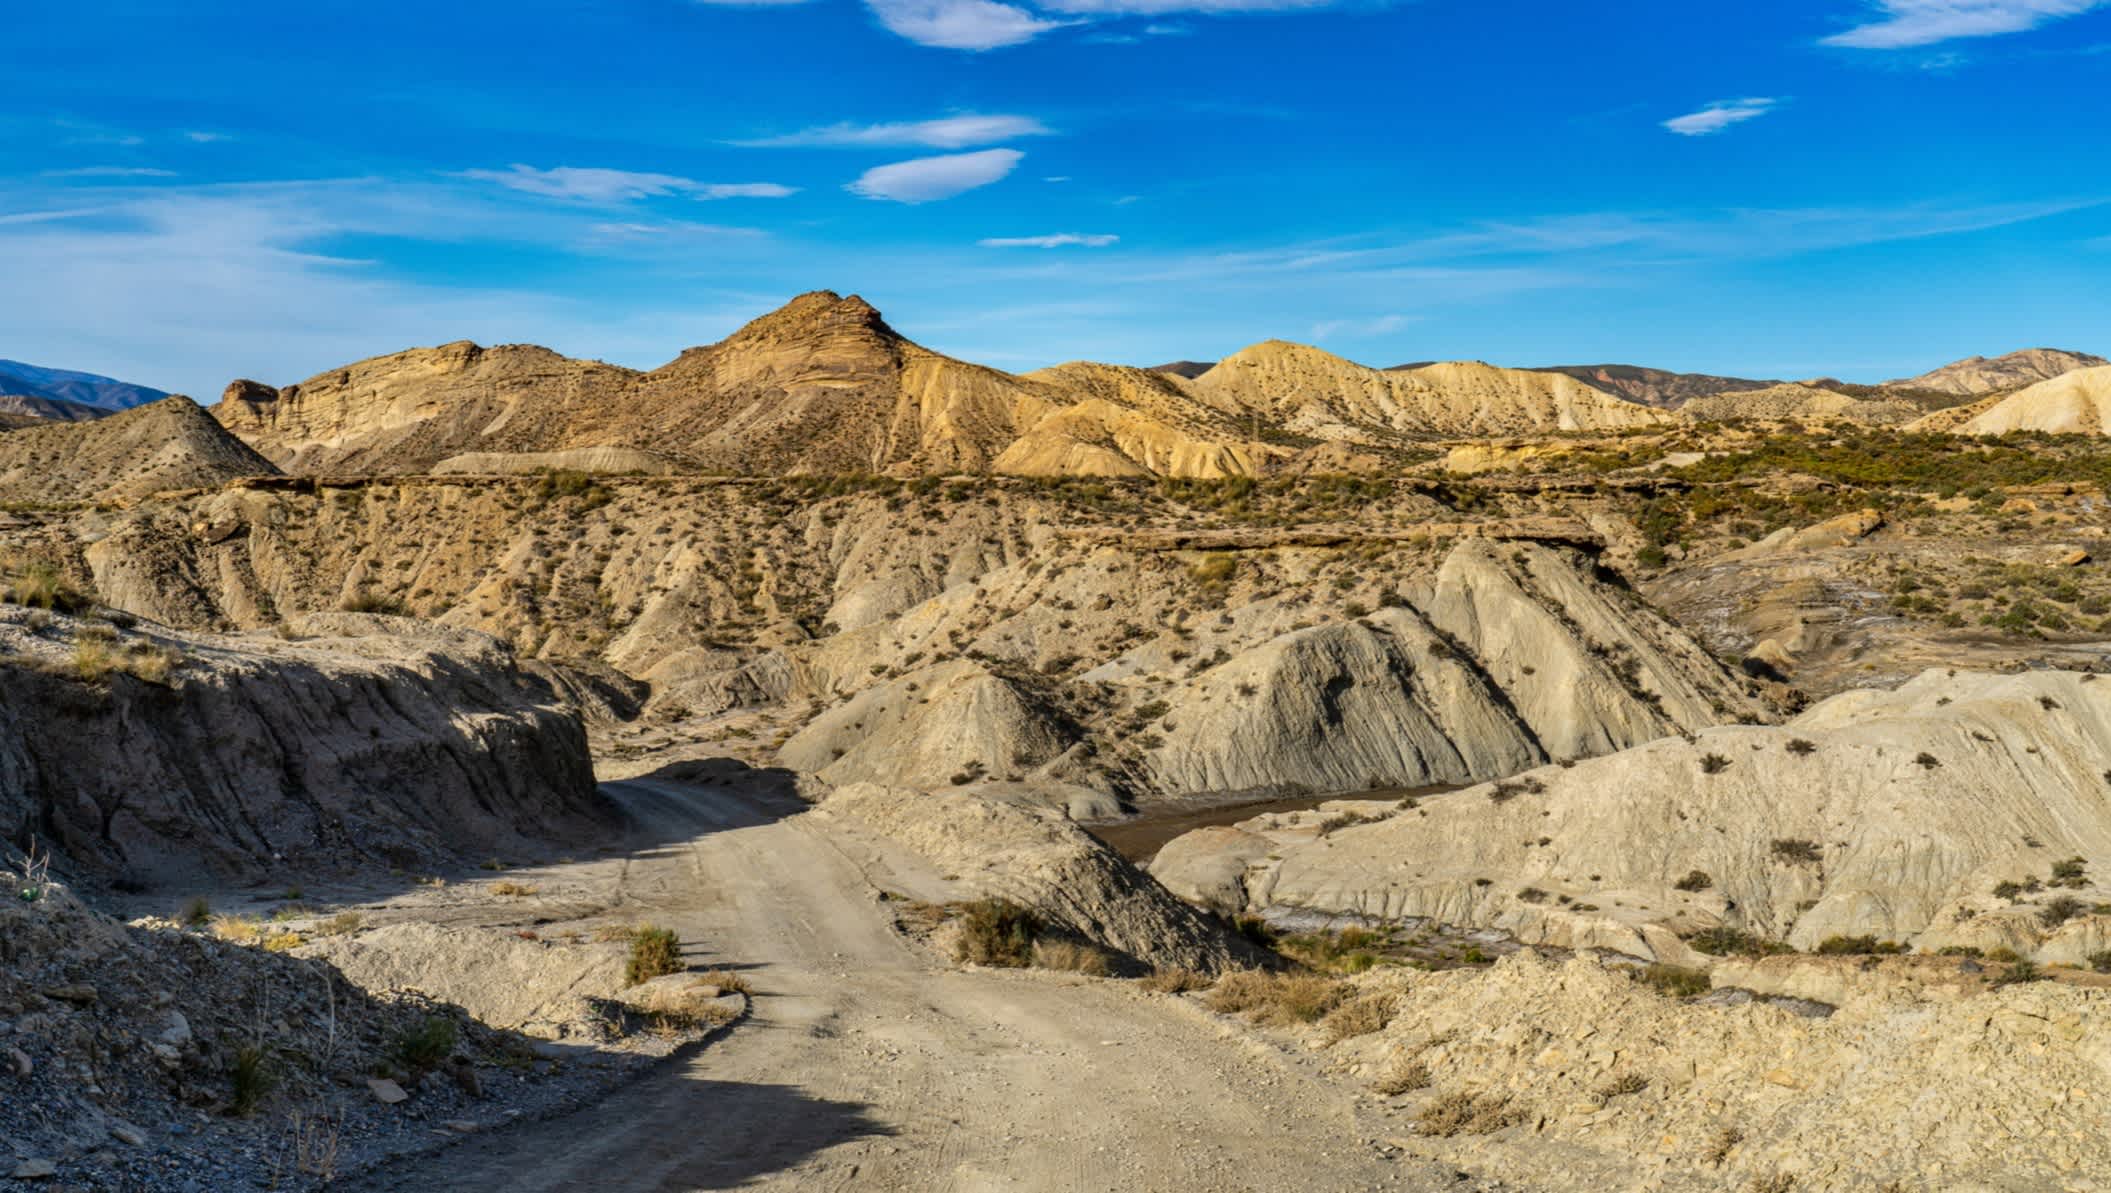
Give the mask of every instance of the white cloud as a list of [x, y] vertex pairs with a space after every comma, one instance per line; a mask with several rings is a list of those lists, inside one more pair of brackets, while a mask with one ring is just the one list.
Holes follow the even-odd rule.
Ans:
[[697, 4], [715, 7], [789, 7], [805, 3], [809, 0], [692, 0]]
[[48, 178], [164, 178], [177, 177], [176, 172], [164, 169], [139, 167], [96, 166], [60, 170], [44, 171], [42, 176]]
[[1024, 153], [1009, 149], [992, 149], [975, 152], [914, 159], [873, 168], [846, 188], [868, 198], [914, 203], [944, 199], [1001, 180], [1015, 168]]
[[944, 149], [962, 149], [1025, 137], [1049, 135], [1054, 132], [1037, 119], [1015, 115], [963, 114], [929, 120], [861, 125], [845, 123], [807, 129], [786, 135], [736, 142], [746, 147], [926, 147]]
[[230, 141], [234, 139], [232, 135], [220, 132], [201, 130], [190, 130], [182, 134], [186, 139], [194, 143], [204, 144]]
[[1024, 9], [990, 0], [866, 0], [867, 5], [887, 30], [919, 44], [933, 47], [979, 51], [1024, 43], [1045, 32], [1061, 27], [1065, 22], [1045, 20]]
[[1980, 37], [2028, 31], [2045, 23], [2080, 15], [2111, 2], [2107, 0], [1876, 0], [1874, 7], [1882, 14], [1880, 18], [1824, 39], [1822, 44], [1864, 49], [1894, 49], [1924, 46], [1954, 39]]
[[1714, 102], [1695, 112], [1664, 121], [1662, 127], [1683, 136], [1700, 136], [1714, 134], [1732, 125], [1765, 115], [1777, 105], [1778, 101], [1771, 98], [1747, 98]]
[[1358, 338], [1389, 334], [1417, 321], [1418, 317], [1399, 314], [1388, 314], [1370, 319], [1347, 319], [1326, 321], [1313, 325], [1310, 334], [1314, 340], [1319, 341], [1340, 338]]
[[715, 200], [737, 198], [783, 198], [796, 194], [798, 189], [774, 183], [757, 182], [753, 183], [726, 183], [702, 184], [696, 187], [694, 192], [697, 198], [705, 200]]
[[703, 183], [674, 175], [595, 168], [560, 167], [540, 169], [517, 163], [504, 171], [476, 169], [460, 172], [460, 177], [487, 182], [532, 195], [586, 203], [611, 204], [683, 193], [702, 200], [737, 198], [782, 198], [796, 193], [796, 188], [770, 183]]
[[1118, 242], [1119, 236], [1108, 234], [1094, 234], [1062, 233], [1036, 236], [1001, 238], [987, 238], [977, 241], [978, 245], [985, 247], [1027, 247], [1048, 249], [1073, 246], [1084, 247], [1106, 247]]

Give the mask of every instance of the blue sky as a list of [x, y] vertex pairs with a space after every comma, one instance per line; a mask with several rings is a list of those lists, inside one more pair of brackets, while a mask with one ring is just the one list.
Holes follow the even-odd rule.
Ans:
[[235, 375], [286, 383], [363, 356], [446, 340], [521, 341], [649, 368], [809, 288], [863, 293], [909, 337], [955, 355], [1019, 370], [1081, 357], [1139, 364], [1218, 356], [1269, 336], [1309, 341], [1366, 363], [1469, 357], [1515, 365], [1615, 361], [1756, 376], [1889, 378], [1965, 355], [2040, 345], [2111, 351], [2111, 0], [1781, 0], [1774, 2], [1475, 0], [811, 0], [737, 5], [668, 0], [83, 1], [11, 6], [0, 78], [0, 355], [212, 396]]

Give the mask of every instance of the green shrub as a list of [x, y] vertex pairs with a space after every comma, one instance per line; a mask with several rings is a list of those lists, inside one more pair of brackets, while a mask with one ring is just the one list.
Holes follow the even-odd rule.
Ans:
[[457, 1041], [457, 1026], [453, 1019], [441, 1014], [425, 1017], [417, 1027], [403, 1029], [396, 1038], [392, 1053], [395, 1059], [414, 1074], [423, 1074], [439, 1067], [453, 1054]]
[[1708, 993], [1712, 988], [1712, 982], [1706, 971], [1661, 963], [1653, 963], [1636, 972], [1636, 979], [1667, 996], [1684, 998]]
[[644, 925], [632, 931], [630, 953], [626, 968], [626, 984], [635, 985], [657, 977], [678, 973], [684, 968], [679, 956], [680, 940], [673, 930]]
[[264, 1099], [277, 1084], [277, 1073], [266, 1050], [261, 1044], [251, 1043], [238, 1047], [235, 1053], [231, 1072], [233, 1091], [231, 1102], [234, 1114], [245, 1117], [254, 1113]]

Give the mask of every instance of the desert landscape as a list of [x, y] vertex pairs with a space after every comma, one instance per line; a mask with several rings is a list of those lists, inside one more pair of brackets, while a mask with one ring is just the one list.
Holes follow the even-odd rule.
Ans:
[[919, 348], [860, 298], [817, 290], [645, 373], [520, 345], [415, 347], [278, 388], [238, 379], [213, 406], [149, 393], [110, 411], [24, 392], [0, 441], [6, 909], [0, 1162], [24, 1188], [866, 1188], [2094, 1189], [2110, 1170], [2111, 702], [2105, 487], [2111, 479], [2111, 362], [2035, 349], [1876, 386], [1459, 362], [1376, 369], [1287, 341], [1176, 369], [1077, 363], [1016, 375]]
[[0, 1193], [2111, 1193], [2111, 0], [1806, 0], [1787, 4], [1398, 0], [382, 0], [278, 4], [11, 3], [0, 20]]

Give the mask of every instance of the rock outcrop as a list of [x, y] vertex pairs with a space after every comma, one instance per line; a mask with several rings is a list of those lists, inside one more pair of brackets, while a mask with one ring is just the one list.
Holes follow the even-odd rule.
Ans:
[[1923, 415], [1923, 407], [1903, 399], [1888, 397], [1857, 397], [1838, 391], [1799, 384], [1784, 383], [1753, 390], [1723, 392], [1693, 399], [1680, 407], [1681, 412], [1695, 418], [1716, 421], [1742, 420], [1759, 421], [1840, 422], [1879, 426], [1900, 426]]
[[239, 477], [274, 474], [276, 469], [187, 398], [171, 397], [105, 417], [24, 427], [0, 436], [0, 499], [29, 502], [129, 502], [163, 490], [216, 487]]
[[1677, 409], [1694, 399], [1725, 393], [1765, 389], [1782, 383], [1778, 381], [1748, 379], [1701, 374], [1681, 373], [1640, 366], [1605, 364], [1601, 365], [1556, 366], [1535, 368], [1528, 371], [1564, 374], [1627, 401], [1667, 409]]
[[2111, 435], [2111, 366], [2079, 368], [2012, 394], [1956, 427], [1956, 433], [1972, 435], [1997, 435], [2019, 430], [2064, 434]]
[[1220, 924], [1174, 898], [1158, 884], [1058, 812], [982, 797], [970, 792], [925, 792], [866, 783], [837, 788], [820, 803], [819, 815], [848, 820], [911, 851], [935, 869], [951, 876], [974, 897], [1008, 899], [1135, 965], [1213, 973], [1262, 960], [1256, 949]]
[[105, 622], [42, 615], [0, 607], [0, 650], [7, 678], [0, 696], [0, 833], [13, 840], [33, 833], [56, 844], [73, 865], [146, 883], [195, 879], [201, 871], [231, 877], [357, 858], [410, 861], [519, 844], [524, 833], [582, 827], [598, 810], [583, 728], [545, 689], [518, 674], [506, 649], [485, 635], [355, 614], [292, 622], [293, 640], [202, 636], [145, 628], [114, 632]]
[[[1807, 949], [1832, 936], [1877, 936], [1930, 950], [1949, 945], [2009, 949], [2050, 960], [2078, 960], [2105, 946], [2111, 922], [2096, 914], [2111, 867], [2111, 685], [2092, 675], [2054, 672], [2012, 675], [1930, 672], [1894, 691], [1856, 691], [1833, 697], [1780, 727], [1730, 726], [1657, 741], [1566, 768], [1552, 767], [1425, 801], [1412, 811], [1345, 802], [1336, 810], [1383, 818], [1317, 835], [1313, 818], [1265, 817], [1239, 827], [1272, 843], [1237, 879], [1252, 904], [1500, 927], [1531, 941], [1616, 948], [1635, 955], [1696, 961], [1677, 936], [1723, 924]], [[1153, 868], [1181, 891], [1221, 901], [1228, 880], [1204, 877], [1231, 842], [1182, 838], [1168, 845]]]
[[983, 777], [1015, 779], [1050, 762], [1075, 740], [1075, 730], [1034, 694], [964, 658], [924, 668], [863, 691], [818, 716], [786, 743], [779, 754], [785, 764], [833, 783], [878, 782], [934, 789]]

